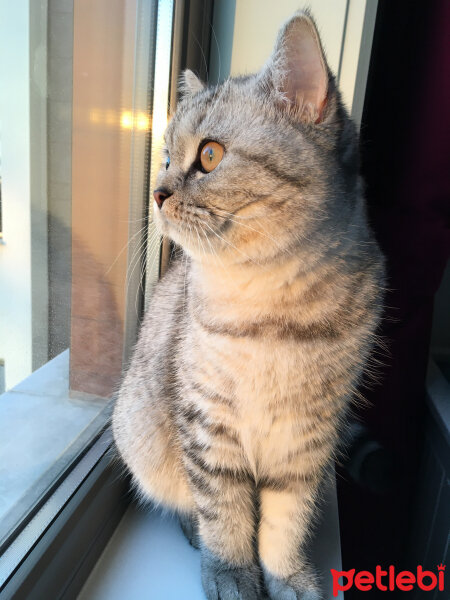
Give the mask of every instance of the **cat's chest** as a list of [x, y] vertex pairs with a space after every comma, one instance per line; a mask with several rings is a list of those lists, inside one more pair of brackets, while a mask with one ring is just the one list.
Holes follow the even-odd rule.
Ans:
[[291, 437], [296, 419], [295, 413], [299, 410], [304, 399], [304, 383], [303, 372], [305, 367], [301, 348], [289, 344], [267, 343], [252, 344], [252, 358], [246, 361], [243, 375], [236, 382], [236, 402], [239, 415], [239, 427], [242, 441], [254, 455], [260, 454], [261, 440], [265, 449], [270, 449], [275, 441], [283, 437], [287, 440]]
[[194, 369], [201, 383], [220, 397], [226, 396], [232, 403], [232, 408], [219, 412], [216, 406], [202, 403], [202, 407], [214, 411], [211, 415], [214, 420], [224, 418], [224, 425], [232, 428], [237, 434], [247, 462], [256, 475], [283, 458], [291, 449], [295, 449], [301, 432], [302, 413], [309, 402], [315, 372], [319, 370], [323, 353], [316, 347], [287, 340], [259, 337], [205, 334], [199, 329], [199, 337], [192, 336], [186, 346], [190, 368]]
[[200, 368], [208, 367], [211, 372], [216, 372], [228, 381], [238, 404], [243, 410], [249, 407], [253, 410], [265, 410], [281, 403], [285, 403], [297, 397], [305, 380], [305, 375], [311, 371], [311, 366], [315, 359], [314, 353], [308, 353], [305, 347], [291, 342], [268, 339], [228, 338], [222, 339], [218, 337], [214, 342], [210, 341], [207, 347], [203, 346]]

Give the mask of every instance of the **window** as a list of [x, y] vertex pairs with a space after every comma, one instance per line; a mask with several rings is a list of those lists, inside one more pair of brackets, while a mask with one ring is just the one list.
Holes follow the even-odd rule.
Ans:
[[[69, 504], [76, 493], [97, 502], [102, 493], [91, 491], [103, 481], [110, 485], [103, 509], [106, 513], [117, 478], [107, 471], [111, 438], [107, 428], [112, 399], [135, 341], [146, 298], [160, 271], [160, 242], [152, 228], [149, 194], [168, 113], [168, 101], [176, 102], [174, 83], [184, 59], [179, 52], [172, 62], [172, 43], [180, 45], [184, 20], [198, 10], [198, 3], [176, 3], [172, 0], [75, 0], [20, 1], [13, 3], [0, 0], [0, 88], [9, 92], [0, 99], [1, 158], [0, 331], [0, 589], [17, 589], [43, 557], [31, 560], [36, 544], [41, 543], [57, 515], [78, 511]], [[26, 558], [28, 575], [17, 576]], [[175, 15], [178, 21], [177, 38], [172, 34]], [[112, 505], [108, 515], [118, 513]], [[98, 527], [99, 517], [90, 526]]]

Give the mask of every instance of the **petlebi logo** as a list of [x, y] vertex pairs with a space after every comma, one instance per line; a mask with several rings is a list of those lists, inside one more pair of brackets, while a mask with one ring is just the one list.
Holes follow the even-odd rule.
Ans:
[[423, 570], [423, 566], [418, 566], [416, 572], [406, 571], [401, 571], [397, 573], [394, 566], [389, 566], [387, 570], [383, 570], [381, 566], [377, 565], [374, 573], [367, 571], [360, 571], [356, 573], [355, 568], [348, 571], [338, 571], [331, 568], [331, 573], [333, 580], [333, 596], [336, 597], [339, 591], [346, 591], [354, 586], [361, 591], [369, 591], [373, 589], [377, 589], [381, 591], [392, 591], [396, 590], [405, 591], [411, 591], [418, 588], [424, 591], [432, 591], [437, 588], [440, 591], [444, 591], [444, 578], [446, 565], [437, 565], [437, 572]]

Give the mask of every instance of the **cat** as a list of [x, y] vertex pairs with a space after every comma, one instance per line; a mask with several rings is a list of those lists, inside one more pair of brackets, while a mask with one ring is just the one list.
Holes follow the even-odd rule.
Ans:
[[208, 600], [254, 600], [266, 594], [273, 600], [296, 599], [315, 600], [321, 597], [320, 583], [304, 551], [317, 512], [316, 503], [345, 428], [345, 418], [372, 351], [376, 329], [381, 317], [384, 260], [368, 224], [358, 167], [358, 144], [355, 126], [349, 118], [327, 63], [313, 18], [305, 11], [296, 13], [281, 29], [271, 57], [258, 74], [230, 79], [214, 87], [207, 87], [190, 71], [183, 73], [182, 98], [165, 134], [166, 149], [154, 196], [154, 219], [159, 231], [181, 248], [182, 257], [175, 260], [157, 286], [143, 322], [135, 351], [113, 411], [113, 429], [116, 445], [142, 496], [180, 513], [184, 529], [201, 549], [203, 587]]

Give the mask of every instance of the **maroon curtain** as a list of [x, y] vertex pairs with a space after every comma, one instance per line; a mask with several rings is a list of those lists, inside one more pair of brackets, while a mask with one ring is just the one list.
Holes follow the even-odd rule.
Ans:
[[[374, 569], [376, 564], [401, 566], [410, 527], [410, 514], [417, 476], [424, 411], [425, 383], [434, 296], [450, 253], [450, 2], [443, 0], [418, 1], [414, 0], [380, 0], [378, 11], [361, 134], [361, 153], [364, 177], [366, 181], [370, 220], [387, 259], [388, 277], [385, 317], [380, 333], [388, 343], [389, 353], [383, 357], [384, 367], [380, 369], [381, 384], [364, 393], [373, 406], [360, 413], [370, 432], [391, 454], [390, 484], [384, 493], [374, 493], [352, 481], [345, 469], [339, 471], [338, 486], [344, 569]], [[345, 598], [356, 597], [349, 590]], [[403, 565], [410, 569], [418, 565]]]

